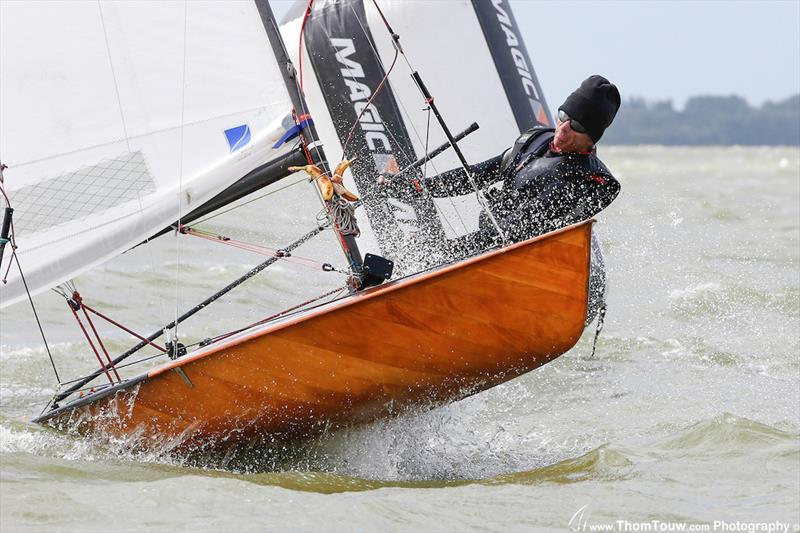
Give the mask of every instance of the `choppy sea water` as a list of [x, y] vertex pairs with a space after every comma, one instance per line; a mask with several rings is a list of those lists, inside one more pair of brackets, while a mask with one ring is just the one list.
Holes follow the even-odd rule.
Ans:
[[[570, 352], [535, 372], [447, 407], [320, 437], [299, 449], [256, 451], [277, 461], [189, 466], [179, 458], [131, 452], [123, 443], [101, 442], [69, 436], [28, 423], [54, 392], [55, 378], [28, 306], [20, 303], [0, 314], [0, 531], [117, 531], [427, 530], [550, 531], [609, 525], [632, 532], [642, 523], [714, 527], [781, 522], [792, 530], [800, 521], [800, 152], [797, 148], [710, 148], [604, 147], [599, 154], [624, 184], [620, 198], [598, 219], [610, 277], [609, 312], [595, 357], [590, 359], [591, 331]], [[258, 261], [258, 256], [197, 242], [166, 241], [138, 249], [76, 281], [86, 300], [146, 334], [173, 318], [176, 306], [185, 309]], [[343, 282], [341, 278], [297, 263], [286, 263], [254, 280], [181, 330], [186, 339], [200, 339], [264, 316]], [[314, 212], [296, 217], [305, 198], [294, 187], [206, 225], [225, 235], [284, 244], [313, 226]], [[37, 306], [62, 381], [94, 367], [65, 303], [51, 294], [37, 298]], [[298, 256], [326, 260], [336, 256], [334, 241], [326, 236], [320, 246], [299, 248]], [[114, 350], [127, 347], [125, 336], [108, 332]]]

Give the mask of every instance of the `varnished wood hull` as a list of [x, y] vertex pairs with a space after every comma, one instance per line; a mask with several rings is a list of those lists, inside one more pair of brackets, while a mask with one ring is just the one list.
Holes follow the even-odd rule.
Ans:
[[133, 439], [141, 446], [190, 446], [223, 443], [264, 434], [290, 438], [312, 434], [324, 428], [370, 421], [415, 406], [430, 407], [454, 401], [528, 372], [564, 353], [576, 343], [583, 330], [588, 298], [591, 222], [586, 222], [428, 273], [386, 284], [288, 320], [260, 328], [160, 366], [112, 392], [99, 393], [55, 410], [37, 421], [67, 429]]

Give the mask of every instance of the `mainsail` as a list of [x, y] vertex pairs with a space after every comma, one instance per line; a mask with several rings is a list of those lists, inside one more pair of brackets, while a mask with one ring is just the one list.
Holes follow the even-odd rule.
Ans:
[[[13, 204], [17, 256], [31, 293], [44, 291], [130, 248], [206, 203], [251, 171], [288, 154], [291, 144], [273, 148], [291, 122], [292, 102], [254, 1], [228, 2], [1, 2], [0, 14], [0, 159], [6, 166], [4, 187]], [[0, 293], [0, 305], [7, 306], [25, 297], [25, 289], [17, 269], [12, 268]]]
[[[502, 153], [520, 132], [537, 125], [552, 125], [553, 121], [511, 9], [506, 0], [483, 0], [421, 3], [398, 0], [381, 0], [381, 9], [397, 34], [413, 69], [419, 72], [454, 130], [462, 130], [475, 120], [481, 128], [459, 143], [470, 162], [477, 163]], [[355, 185], [362, 195], [371, 228], [383, 253], [393, 258], [399, 271], [414, 271], [440, 262], [452, 239], [477, 229], [478, 208], [474, 197], [450, 202], [436, 201], [421, 193], [416, 199], [393, 198], [377, 200], [375, 177], [383, 171], [396, 171], [426, 153], [426, 149], [445, 143], [445, 136], [422, 109], [424, 103], [404, 63], [392, 72], [387, 82], [359, 120], [348, 150], [359, 157], [352, 167]], [[316, 0], [305, 23], [303, 62], [309, 72], [305, 77], [303, 90], [318, 119], [320, 135], [331, 158], [338, 157], [358, 116], [395, 60], [395, 49], [382, 19], [372, 1], [354, 0], [329, 1]], [[299, 63], [297, 44], [307, 2], [299, 0], [281, 27], [295, 63]], [[459, 160], [447, 151], [428, 166], [428, 175], [459, 166]]]

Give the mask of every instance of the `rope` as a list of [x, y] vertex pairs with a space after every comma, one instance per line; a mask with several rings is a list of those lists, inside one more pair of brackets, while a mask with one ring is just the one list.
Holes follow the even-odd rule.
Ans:
[[32, 299], [28, 286], [16, 252], [12, 256], [15, 260], [29, 301], [42, 338], [49, 358], [56, 378], [60, 387], [61, 381], [44, 332], [35, 306]]
[[[294, 80], [294, 87], [301, 96], [299, 99], [301, 116], [310, 116], [310, 112], [305, 106], [305, 99], [301, 97], [304, 94], [302, 80], [302, 41], [306, 22], [310, 16], [313, 0], [309, 0], [301, 27], [298, 43], [299, 51], [299, 76], [290, 76], [289, 79]], [[305, 136], [302, 129], [299, 134], [301, 141], [302, 147], [309, 160], [309, 164], [313, 163], [310, 155], [309, 150], [305, 141]], [[314, 149], [318, 160], [323, 161], [321, 150], [321, 143], [315, 143]], [[278, 36], [281, 33], [274, 19], [272, 19], [273, 30]], [[292, 109], [293, 116], [295, 124], [299, 124], [297, 117], [296, 109]], [[285, 54], [288, 62], [288, 55], [284, 49]]]
[[358, 237], [360, 232], [355, 215], [355, 206], [343, 198], [335, 195], [331, 200], [330, 204], [332, 215], [341, 234], [344, 235], [351, 235]]
[[311, 13], [311, 9], [313, 0], [309, 0], [306, 9], [301, 25], [299, 38], [298, 51], [299, 75], [299, 85], [300, 93], [303, 94], [303, 71], [302, 50], [303, 36], [306, 23]]
[[[372, 41], [369, 37], [365, 27], [358, 16], [352, 4], [351, 3], [350, 7], [354, 17], [364, 34], [373, 54], [378, 60], [380, 63], [380, 56]], [[415, 158], [410, 157], [402, 143], [399, 142], [391, 129], [386, 129], [386, 133], [391, 137], [394, 144], [407, 160], [411, 161]], [[422, 139], [416, 130], [412, 121], [408, 120], [415, 132], [417, 139], [422, 143]], [[398, 102], [405, 111], [405, 108], [401, 99], [397, 98]], [[325, 28], [326, 36], [329, 41], [331, 37]], [[351, 75], [350, 78], [351, 81], [357, 81], [355, 77]], [[406, 116], [410, 118], [410, 116], [406, 111]]]
[[[277, 250], [256, 244], [235, 240], [225, 236], [202, 230], [186, 226], [182, 226], [179, 232], [187, 235], [192, 236], [244, 250], [279, 259], [312, 268], [317, 269], [321, 267], [326, 271], [326, 265], [331, 265], [312, 259], [294, 255], [284, 250]], [[343, 272], [340, 270], [334, 269], [330, 271]]]
[[[80, 294], [76, 289], [74, 282], [70, 281], [52, 290], [64, 297], [100, 364], [102, 370], [113, 384], [111, 377], [108, 372], [109, 367], [114, 373], [118, 382], [122, 382], [120, 376], [114, 363], [111, 359], [107, 350], [88, 312], [92, 313], [120, 329], [140, 340], [152, 346], [161, 352], [166, 353], [166, 349], [154, 343], [114, 320], [85, 304]], [[103, 362], [92, 340], [77, 313], [78, 310], [83, 310], [84, 315], [92, 330], [97, 341], [105, 355], [108, 362], [108, 366]]]
[[[311, 154], [310, 150], [314, 150], [316, 154], [316, 160], [321, 164], [323, 172], [330, 173], [326, 160], [323, 156], [321, 143], [315, 142], [313, 147], [309, 148], [305, 135], [301, 129], [300, 134], [301, 143], [309, 165], [315, 161]], [[341, 234], [337, 222], [333, 218], [331, 213], [331, 223], [337, 232], [338, 241], [343, 253], [353, 269], [357, 269], [358, 265], [347, 241], [345, 236]], [[294, 79], [295, 88], [300, 96], [299, 101], [301, 116], [305, 116], [310, 115], [305, 103], [305, 99], [302, 97], [304, 93], [302, 83], [302, 56], [300, 56], [300, 76], [291, 76], [290, 79]], [[302, 52], [302, 41], [306, 23], [310, 16], [313, 0], [309, 0], [302, 24], [298, 43], [300, 55]], [[329, 202], [325, 201], [318, 187], [313, 187], [326, 210], [330, 211]], [[295, 124], [300, 124], [297, 115], [297, 110], [293, 109], [293, 117], [295, 120]], [[274, 19], [272, 21], [275, 32], [279, 35], [280, 31], [275, 24]]]
[[[180, 322], [186, 320], [246, 281], [276, 262], [278, 258], [271, 257], [253, 268], [249, 271], [224, 287], [211, 296], [187, 311], [173, 322], [166, 325], [148, 336], [146, 340], [151, 341], [163, 335], [165, 331], [176, 326]], [[74, 381], [72, 386], [55, 394], [51, 402], [57, 402], [69, 396], [82, 386], [99, 376], [102, 372], [98, 370]], [[289, 245], [282, 249], [286, 251], [290, 251], [322, 232], [325, 228], [321, 226], [310, 231]], [[115, 358], [112, 363], [116, 365], [149, 344], [143, 340], [141, 342]]]
[[80, 303], [84, 309], [89, 311], [108, 322], [138, 339], [150, 345], [163, 353], [167, 353], [167, 349], [156, 344], [121, 324], [92, 308], [86, 305], [81, 301]]
[[349, 132], [343, 147], [343, 159], [347, 159], [347, 151], [354, 132], [360, 120], [363, 115], [371, 105], [373, 101], [376, 97], [383, 89], [390, 73], [393, 70], [399, 55], [399, 51], [395, 49], [395, 55], [389, 69], [386, 72], [380, 83], [378, 85], [359, 114], [356, 118]]
[[[281, 317], [286, 317], [298, 313], [302, 307], [306, 306], [311, 303], [317, 302], [327, 297], [347, 290], [346, 286], [332, 290], [314, 298], [253, 323], [245, 327], [222, 334], [216, 337], [190, 344], [185, 346], [186, 349], [197, 346], [206, 346], [247, 330], [257, 325], [263, 324]], [[129, 367], [167, 355], [166, 351], [141, 358], [128, 363], [115, 365], [116, 369], [121, 369]], [[65, 386], [80, 383], [79, 387], [87, 383], [86, 377], [83, 377], [59, 383], [59, 386]], [[95, 387], [73, 388], [68, 394], [84, 392]], [[60, 400], [67, 395], [57, 398], [58, 394], [56, 394], [51, 401], [42, 411], [42, 414], [54, 400]], [[336, 297], [328, 302], [320, 303], [308, 309], [312, 309], [331, 302], [336, 301]]]
[[395, 46], [399, 50], [407, 64], [407, 65], [412, 72], [416, 70], [411, 65], [409, 60], [399, 43], [399, 35], [395, 33], [393, 29], [390, 25], [387, 18], [384, 14], [377, 2], [377, 0], [373, 0], [373, 4], [374, 4], [388, 32], [392, 38], [393, 42]]

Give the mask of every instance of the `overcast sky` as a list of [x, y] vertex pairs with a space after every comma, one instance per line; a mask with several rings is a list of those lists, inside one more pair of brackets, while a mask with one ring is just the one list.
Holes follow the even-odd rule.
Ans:
[[[549, 105], [553, 109], [587, 76], [594, 73], [603, 74], [619, 86], [624, 97], [639, 96], [652, 100], [670, 99], [680, 108], [689, 96], [704, 94], [726, 95], [739, 94], [756, 106], [767, 100], [779, 100], [800, 91], [800, 0], [746, 1], [715, 0], [707, 1], [672, 0], [667, 1], [639, 0], [593, 1], [511, 0], [512, 7]], [[278, 21], [293, 2], [285, 0], [272, 1]]]
[[800, 91], [800, 0], [766, 1], [591, 1], [547, 2], [520, 0], [511, 3], [550, 106], [554, 107], [588, 74], [601, 73], [619, 85], [623, 96], [640, 96], [650, 99], [671, 99], [680, 107], [689, 96], [701, 94], [739, 94], [758, 106], [766, 100], [779, 100]]

